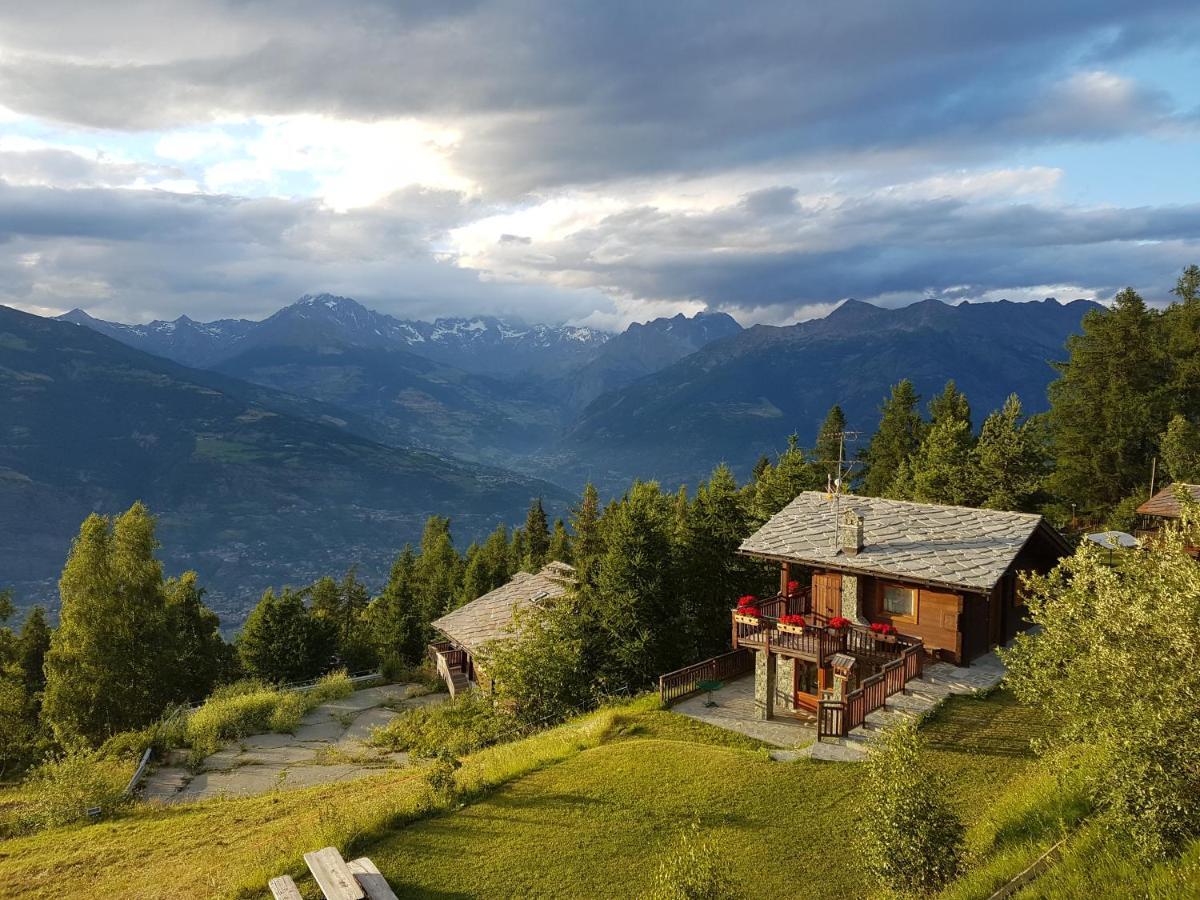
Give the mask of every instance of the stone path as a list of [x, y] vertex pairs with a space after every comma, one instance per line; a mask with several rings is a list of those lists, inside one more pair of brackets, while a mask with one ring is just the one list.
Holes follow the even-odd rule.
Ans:
[[857, 762], [866, 757], [872, 740], [893, 724], [928, 713], [953, 694], [969, 694], [994, 687], [1002, 681], [1006, 671], [996, 652], [992, 651], [973, 661], [969, 667], [958, 667], [942, 662], [925, 665], [922, 677], [908, 682], [904, 693], [896, 694], [888, 698], [884, 707], [867, 715], [863, 725], [849, 733], [844, 739], [827, 739], [813, 743], [806, 754], [814, 759]]
[[141, 791], [143, 799], [156, 802], [181, 802], [224, 795], [243, 796], [263, 793], [279, 787], [292, 788], [365, 777], [408, 762], [406, 753], [387, 753], [365, 745], [373, 729], [388, 722], [406, 709], [443, 702], [448, 698], [445, 693], [423, 694], [418, 686], [410, 684], [391, 684], [359, 690], [344, 698], [323, 704], [308, 712], [294, 734], [268, 733], [248, 736], [207, 757], [197, 773], [184, 767], [181, 760], [155, 769], [144, 779]]

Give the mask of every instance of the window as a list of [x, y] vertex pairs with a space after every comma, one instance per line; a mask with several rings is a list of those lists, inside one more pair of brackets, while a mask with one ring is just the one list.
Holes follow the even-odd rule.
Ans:
[[911, 588], [894, 585], [888, 585], [884, 587], [883, 606], [886, 612], [895, 615], [910, 616], [914, 614], [915, 591]]

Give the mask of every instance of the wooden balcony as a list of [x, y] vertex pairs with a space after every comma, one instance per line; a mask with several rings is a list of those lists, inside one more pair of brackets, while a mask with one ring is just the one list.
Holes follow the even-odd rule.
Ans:
[[[901, 636], [883, 637], [858, 624], [835, 632], [828, 628], [828, 621], [821, 615], [805, 611], [808, 605], [806, 595], [792, 597], [779, 596], [762, 600], [757, 605], [761, 615], [752, 621], [732, 610], [732, 647], [764, 650], [825, 665], [835, 653], [848, 653], [857, 657], [867, 657], [881, 665], [899, 657], [909, 648], [920, 645], [921, 641]], [[797, 634], [779, 622], [782, 615], [802, 615], [804, 622], [803, 633]]]

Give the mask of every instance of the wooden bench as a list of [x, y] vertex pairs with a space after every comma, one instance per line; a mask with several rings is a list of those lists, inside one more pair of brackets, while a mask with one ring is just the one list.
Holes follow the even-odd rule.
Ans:
[[[327, 847], [320, 850], [304, 854], [304, 859], [313, 877], [326, 900], [399, 900], [371, 859], [363, 857], [347, 863], [335, 847]], [[275, 900], [302, 900], [302, 896], [291, 876], [280, 876], [270, 880], [268, 886]]]

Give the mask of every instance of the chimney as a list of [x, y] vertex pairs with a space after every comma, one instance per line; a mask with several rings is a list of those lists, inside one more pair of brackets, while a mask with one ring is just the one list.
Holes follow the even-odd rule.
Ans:
[[842, 513], [838, 526], [838, 545], [839, 551], [851, 556], [857, 555], [863, 548], [863, 528], [864, 518], [852, 509], [847, 509]]

